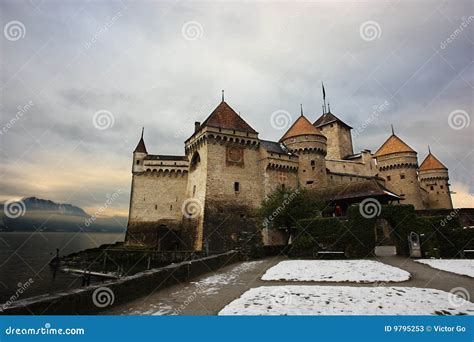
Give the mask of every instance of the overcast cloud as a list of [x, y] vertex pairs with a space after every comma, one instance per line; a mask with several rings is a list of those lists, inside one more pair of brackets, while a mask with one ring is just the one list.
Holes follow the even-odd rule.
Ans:
[[[0, 200], [25, 196], [35, 196], [78, 205], [91, 212], [105, 201], [107, 196], [121, 189], [123, 193], [108, 214], [127, 213], [131, 175], [131, 154], [139, 139], [141, 127], [145, 125], [145, 141], [149, 152], [159, 154], [184, 154], [184, 140], [192, 134], [194, 121], [203, 121], [220, 100], [221, 89], [225, 89], [226, 100], [265, 139], [277, 140], [285, 133], [272, 125], [271, 114], [279, 110], [288, 111], [296, 120], [301, 102], [308, 118], [313, 121], [322, 113], [321, 81], [325, 85], [332, 112], [355, 129], [354, 143], [356, 151], [364, 149], [376, 150], [390, 134], [390, 124], [394, 125], [396, 133], [418, 152], [419, 164], [427, 154], [427, 146], [450, 170], [456, 206], [473, 206], [473, 141], [474, 31], [474, 8], [472, 1], [328, 2], [289, 2], [85, 1], [2, 1], [0, 5], [1, 19], [1, 69]], [[112, 122], [102, 122], [108, 129], [99, 130], [93, 114], [102, 110], [111, 113]]]

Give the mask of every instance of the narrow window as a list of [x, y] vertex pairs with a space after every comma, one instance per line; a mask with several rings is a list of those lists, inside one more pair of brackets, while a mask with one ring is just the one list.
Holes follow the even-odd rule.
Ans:
[[440, 185], [440, 188], [443, 189], [444, 188], [443, 185]]
[[306, 184], [309, 185], [313, 184], [315, 182], [313, 181], [307, 181]]
[[137, 159], [136, 164], [139, 165], [140, 163], [139, 159], [138, 161]]
[[311, 160], [311, 166], [314, 166], [315, 164], [315, 160]]
[[157, 210], [157, 205], [155, 203], [155, 210]]
[[434, 187], [432, 186], [430, 186], [430, 190], [434, 190]]
[[194, 185], [193, 188], [193, 198], [195, 196], [196, 190], [196, 185]]
[[172, 211], [173, 207], [173, 205], [170, 205], [170, 211]]
[[234, 182], [234, 190], [236, 193], [240, 192], [240, 183], [238, 182]]

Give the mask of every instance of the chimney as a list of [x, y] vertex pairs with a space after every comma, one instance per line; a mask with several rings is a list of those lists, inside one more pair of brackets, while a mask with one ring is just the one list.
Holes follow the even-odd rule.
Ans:
[[200, 122], [196, 121], [195, 124], [195, 132], [197, 132], [199, 130], [200, 126]]

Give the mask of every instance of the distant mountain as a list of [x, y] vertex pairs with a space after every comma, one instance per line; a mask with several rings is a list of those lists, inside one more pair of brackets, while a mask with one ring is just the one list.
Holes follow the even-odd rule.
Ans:
[[[0, 204], [0, 231], [33, 231], [56, 232], [125, 232], [127, 224], [127, 217], [113, 216], [115, 217], [96, 217], [88, 215], [82, 208], [69, 204], [61, 204], [48, 200], [35, 197], [26, 197], [16, 203], [10, 203], [8, 207], [4, 209], [4, 204]], [[20, 212], [14, 211], [13, 207], [19, 208]]]
[[82, 208], [69, 204], [61, 204], [54, 202], [50, 200], [42, 199], [35, 197], [26, 197], [21, 200], [25, 205], [26, 211], [45, 211], [56, 212], [60, 214], [67, 215], [85, 216], [89, 216]]

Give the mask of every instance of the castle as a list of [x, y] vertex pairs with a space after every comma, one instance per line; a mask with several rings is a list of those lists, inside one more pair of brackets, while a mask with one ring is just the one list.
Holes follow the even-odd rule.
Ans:
[[[374, 154], [369, 149], [354, 154], [352, 140], [351, 127], [323, 106], [323, 114], [312, 124], [301, 110], [301, 114], [279, 141], [262, 140], [251, 126], [225, 102], [223, 97], [219, 104], [203, 123], [196, 122], [194, 132], [185, 142], [185, 153], [181, 156], [149, 154], [145, 145], [143, 133], [133, 153], [132, 180], [127, 243], [146, 245], [164, 249], [221, 250], [232, 248], [255, 231], [254, 209], [259, 207], [263, 199], [279, 187], [312, 189], [334, 205], [336, 215], [342, 215], [350, 204], [359, 202], [365, 198], [374, 198], [383, 203], [411, 204], [417, 209], [452, 208], [447, 168], [430, 152], [419, 167], [416, 152], [393, 132]], [[267, 232], [263, 238], [264, 244], [280, 244], [279, 238]]]

